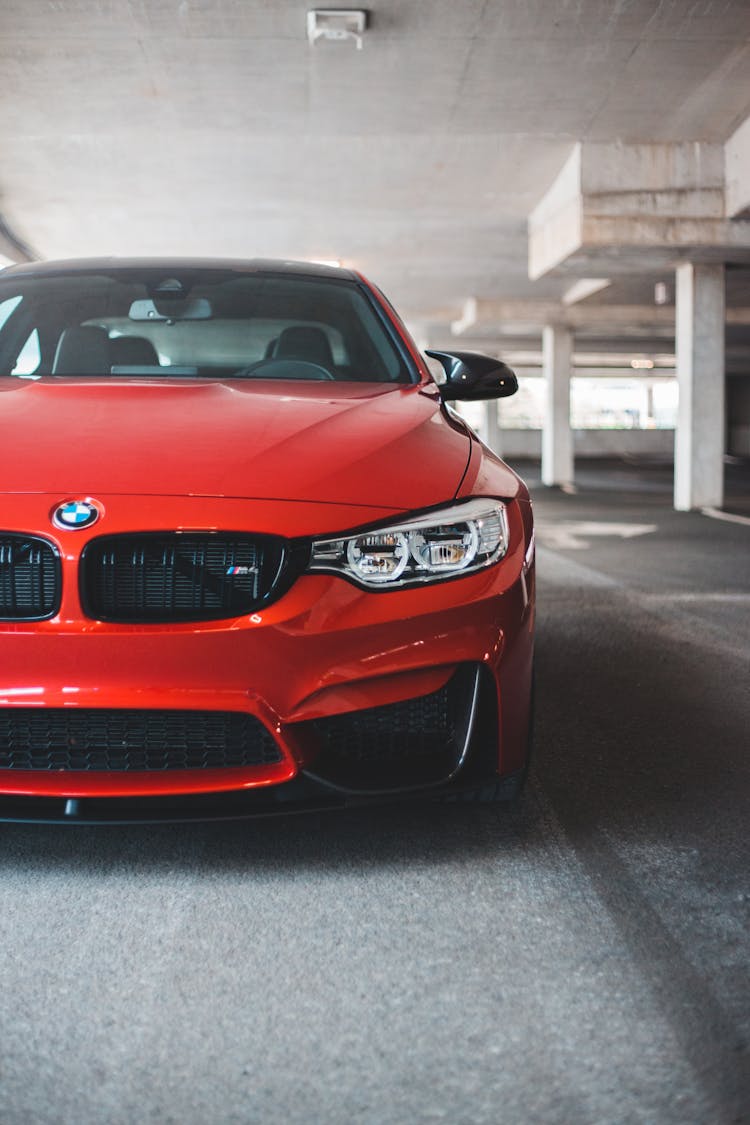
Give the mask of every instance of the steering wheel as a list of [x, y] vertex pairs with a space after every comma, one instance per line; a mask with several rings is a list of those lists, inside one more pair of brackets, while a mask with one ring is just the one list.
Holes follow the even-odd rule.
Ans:
[[328, 369], [316, 363], [302, 359], [291, 357], [273, 357], [262, 359], [234, 373], [235, 378], [257, 378], [328, 381], [332, 381], [336, 378]]

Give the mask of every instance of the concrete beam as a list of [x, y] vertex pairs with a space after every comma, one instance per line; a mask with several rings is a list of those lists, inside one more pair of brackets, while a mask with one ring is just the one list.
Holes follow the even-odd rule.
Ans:
[[642, 272], [682, 260], [750, 261], [750, 222], [727, 220], [725, 149], [722, 144], [700, 142], [671, 144], [632, 144], [588, 142], [577, 144], [552, 185], [529, 217], [529, 278], [536, 279], [552, 271], [590, 274], [592, 265], [605, 264], [606, 273]]
[[562, 305], [569, 306], [584, 300], [611, 285], [611, 280], [602, 278], [582, 278], [575, 282], [566, 290], [562, 296]]
[[726, 143], [725, 152], [726, 210], [728, 218], [750, 218], [750, 117], [748, 117]]
[[[675, 307], [668, 305], [632, 305], [582, 304], [564, 305], [548, 301], [515, 301], [472, 298], [467, 304], [462, 318], [452, 323], [451, 330], [454, 335], [475, 332], [482, 328], [490, 328], [501, 334], [524, 334], [531, 329], [541, 331], [545, 324], [553, 323], [576, 330], [589, 330], [604, 333], [610, 330], [615, 334], [622, 334], [625, 329], [630, 334], [645, 334], [661, 329], [673, 331], [675, 323]], [[750, 307], [734, 307], [726, 310], [727, 325], [750, 326]], [[471, 316], [466, 315], [470, 307]]]
[[583, 232], [582, 228], [583, 216], [582, 182], [583, 144], [577, 143], [552, 184], [530, 215], [528, 223], [529, 277], [534, 280], [575, 253], [582, 246]]

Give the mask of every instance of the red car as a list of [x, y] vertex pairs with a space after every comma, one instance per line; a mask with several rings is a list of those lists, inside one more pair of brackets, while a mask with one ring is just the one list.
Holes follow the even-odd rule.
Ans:
[[163, 819], [254, 814], [412, 794], [489, 798], [513, 796], [524, 778], [531, 713], [534, 606], [534, 543], [528, 490], [445, 403], [509, 395], [517, 388], [514, 374], [498, 360], [470, 353], [431, 353], [446, 370], [439, 384], [383, 295], [358, 273], [300, 263], [172, 260], [82, 260], [11, 267], [0, 276], [0, 817], [77, 821]]

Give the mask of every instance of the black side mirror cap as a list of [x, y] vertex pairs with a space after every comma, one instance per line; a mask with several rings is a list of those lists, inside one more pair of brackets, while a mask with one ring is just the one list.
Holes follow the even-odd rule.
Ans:
[[446, 372], [446, 382], [438, 387], [444, 401], [473, 401], [504, 398], [513, 395], [519, 389], [516, 374], [502, 361], [479, 353], [469, 352], [447, 352], [427, 349], [426, 354], [440, 362]]

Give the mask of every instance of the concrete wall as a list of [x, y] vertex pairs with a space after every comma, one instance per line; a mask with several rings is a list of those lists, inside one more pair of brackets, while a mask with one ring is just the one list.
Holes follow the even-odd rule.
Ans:
[[[674, 451], [674, 431], [670, 429], [650, 430], [573, 430], [575, 457], [596, 457], [639, 456], [672, 459]], [[535, 429], [515, 430], [505, 429], [501, 431], [502, 456], [509, 459], [529, 457], [537, 459], [541, 457], [541, 430]]]

